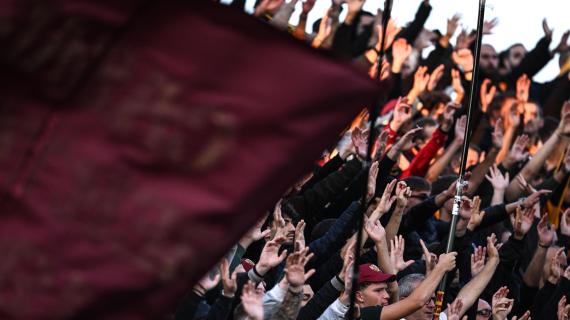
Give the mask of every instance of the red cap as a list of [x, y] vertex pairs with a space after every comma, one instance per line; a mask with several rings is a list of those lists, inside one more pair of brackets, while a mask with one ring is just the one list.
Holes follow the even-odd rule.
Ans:
[[387, 282], [391, 280], [395, 279], [395, 275], [390, 274], [386, 274], [380, 271], [380, 270], [376, 265], [372, 264], [363, 264], [359, 266], [359, 273], [358, 284], [366, 282], [378, 283], [383, 282]]
[[242, 259], [241, 262], [241, 264], [246, 272], [247, 272], [252, 269], [255, 265], [255, 263], [249, 259]]

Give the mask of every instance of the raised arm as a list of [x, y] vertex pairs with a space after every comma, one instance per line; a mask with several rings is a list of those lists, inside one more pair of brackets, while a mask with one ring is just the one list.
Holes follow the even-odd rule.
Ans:
[[457, 298], [463, 300], [463, 305], [459, 316], [462, 316], [477, 300], [491, 279], [500, 261], [498, 251], [495, 246], [494, 242], [496, 241], [494, 234], [490, 237], [487, 237], [487, 254], [489, 258], [482, 271], [480, 272], [459, 291]]
[[433, 271], [418, 286], [409, 296], [393, 304], [384, 307], [379, 320], [398, 320], [411, 314], [425, 305], [425, 303], [429, 300], [441, 281], [445, 273], [455, 269], [457, 252], [450, 252], [452, 253], [439, 255], [439, 261]]
[[464, 130], [466, 125], [467, 117], [463, 116], [458, 119], [455, 128], [455, 138], [452, 142], [446, 149], [444, 154], [439, 158], [436, 161], [430, 168], [427, 173], [426, 178], [428, 181], [432, 182], [436, 180], [450, 163], [452, 159], [460, 149], [462, 147], [464, 138]]
[[494, 131], [492, 135], [493, 145], [491, 149], [487, 154], [483, 162], [477, 165], [473, 171], [469, 183], [469, 187], [467, 193], [472, 195], [475, 194], [480, 185], [483, 181], [489, 170], [495, 162], [495, 158], [496, 158], [503, 144], [503, 133], [502, 122], [499, 118], [494, 127]]

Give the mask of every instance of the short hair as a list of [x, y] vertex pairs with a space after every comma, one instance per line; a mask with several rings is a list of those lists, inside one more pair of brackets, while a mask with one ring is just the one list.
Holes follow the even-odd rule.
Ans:
[[402, 297], [406, 297], [410, 296], [413, 291], [415, 290], [419, 283], [425, 280], [425, 276], [423, 274], [417, 273], [413, 273], [405, 276], [398, 281], [399, 292], [399, 296]]
[[476, 144], [474, 143], [470, 143], [469, 146], [469, 148], [474, 150], [475, 151], [480, 155], [482, 151], [480, 147]]
[[431, 190], [431, 184], [425, 179], [421, 177], [415, 176], [409, 176], [403, 180], [411, 189], [413, 191], [425, 191], [430, 192]]
[[438, 177], [432, 184], [431, 196], [432, 195], [433, 196], [437, 195], [446, 190], [458, 179], [457, 175], [452, 174], [450, 175], [446, 175]]

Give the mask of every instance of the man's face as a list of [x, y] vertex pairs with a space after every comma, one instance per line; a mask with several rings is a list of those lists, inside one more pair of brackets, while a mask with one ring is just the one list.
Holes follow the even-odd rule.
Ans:
[[435, 307], [435, 294], [432, 294], [432, 296], [428, 301], [427, 303], [422, 306], [422, 308], [421, 308], [405, 318], [408, 320], [432, 320]]
[[285, 228], [287, 232], [286, 235], [286, 240], [285, 244], [290, 245], [291, 245], [294, 243], [295, 237], [295, 226], [293, 223], [292, 219], [288, 217], [284, 217], [285, 224]]
[[389, 297], [387, 290], [387, 283], [374, 283], [361, 290], [358, 291], [360, 298], [360, 307], [368, 307], [375, 306], [379, 305], [384, 306], [388, 305]]
[[531, 121], [536, 119], [538, 116], [538, 111], [537, 106], [535, 103], [529, 102], [530, 103], [525, 103], [524, 108], [524, 114], [523, 112], [524, 118], [524, 123], [525, 125]]
[[527, 52], [523, 45], [519, 45], [510, 49], [509, 54], [507, 60], [507, 67], [510, 70], [519, 66], [521, 62], [525, 56]]
[[476, 320], [487, 320], [491, 318], [492, 312], [491, 306], [485, 300], [479, 299], [478, 304], [477, 311]]
[[470, 167], [478, 164], [480, 159], [480, 155], [478, 151], [474, 149], [470, 148], [469, 147], [468, 154], [466, 163], [466, 167], [468, 168]]
[[411, 196], [408, 200], [408, 204], [406, 208], [406, 212], [411, 208], [422, 202], [428, 198], [429, 196], [429, 191], [421, 191], [423, 190], [416, 191], [412, 190], [412, 192]]
[[312, 289], [310, 285], [305, 284], [303, 287], [303, 299], [301, 303], [302, 308], [303, 307], [312, 299], [314, 295], [314, 291]]
[[482, 45], [481, 49], [480, 62], [480, 66], [483, 71], [488, 74], [494, 74], [498, 67], [499, 60], [498, 55], [493, 47], [489, 45]]

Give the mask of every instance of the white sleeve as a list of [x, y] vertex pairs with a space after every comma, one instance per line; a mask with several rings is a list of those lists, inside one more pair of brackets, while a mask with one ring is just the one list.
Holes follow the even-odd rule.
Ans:
[[271, 290], [269, 290], [262, 298], [264, 314], [264, 319], [268, 319], [276, 310], [281, 304], [285, 296], [286, 291], [280, 287], [278, 282]]
[[340, 320], [344, 319], [345, 315], [346, 314], [348, 310], [348, 306], [343, 305], [338, 298], [337, 300], [329, 306], [317, 320]]

